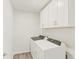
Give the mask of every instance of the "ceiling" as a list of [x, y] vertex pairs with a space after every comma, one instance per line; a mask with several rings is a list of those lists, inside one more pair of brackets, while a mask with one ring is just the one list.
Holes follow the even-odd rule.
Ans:
[[18, 10], [20, 10], [28, 12], [38, 12], [51, 0], [11, 0], [12, 3], [14, 8]]

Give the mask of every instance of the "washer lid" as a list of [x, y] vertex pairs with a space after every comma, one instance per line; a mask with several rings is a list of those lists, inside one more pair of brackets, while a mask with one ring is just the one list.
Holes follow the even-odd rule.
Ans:
[[39, 40], [34, 42], [42, 49], [45, 50], [58, 47], [61, 47], [57, 45], [46, 40]]

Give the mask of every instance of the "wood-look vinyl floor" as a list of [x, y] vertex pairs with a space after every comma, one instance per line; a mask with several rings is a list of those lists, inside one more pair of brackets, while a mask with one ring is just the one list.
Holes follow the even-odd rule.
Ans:
[[33, 59], [31, 53], [29, 52], [27, 53], [23, 53], [14, 55], [13, 59]]

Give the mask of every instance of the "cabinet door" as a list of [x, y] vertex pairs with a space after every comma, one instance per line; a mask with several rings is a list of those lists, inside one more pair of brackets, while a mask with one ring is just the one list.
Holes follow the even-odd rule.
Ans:
[[56, 20], [57, 22], [57, 0], [52, 0], [52, 2], [50, 2], [49, 6], [48, 4], [49, 8], [49, 16], [48, 23], [49, 27], [52, 27], [57, 25]]
[[40, 17], [41, 21], [40, 20], [41, 24], [40, 22], [41, 28], [47, 28], [48, 22], [48, 6], [46, 6], [40, 13]]
[[43, 9], [40, 13], [40, 27], [43, 28], [44, 26], [44, 13], [45, 13]]
[[58, 9], [56, 10], [58, 10], [57, 14], [58, 12], [57, 16], [58, 20], [57, 18], [58, 24], [58, 25], [63, 26], [68, 25], [68, 0], [58, 0]]

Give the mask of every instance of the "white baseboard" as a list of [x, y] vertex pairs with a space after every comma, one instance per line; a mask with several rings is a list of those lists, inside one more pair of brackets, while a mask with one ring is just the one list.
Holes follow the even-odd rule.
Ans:
[[17, 52], [13, 52], [13, 55], [18, 54], [30, 52], [31, 51], [21, 51]]

